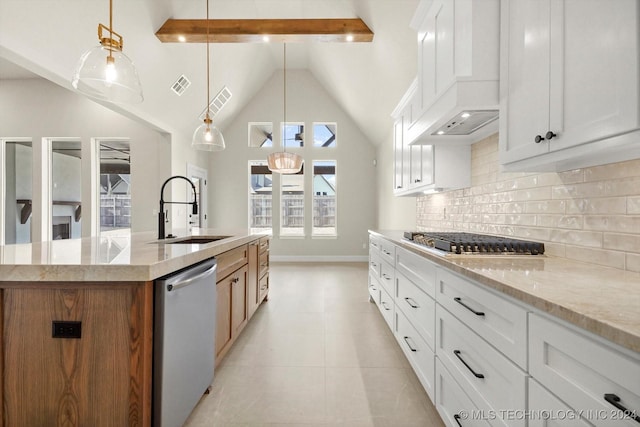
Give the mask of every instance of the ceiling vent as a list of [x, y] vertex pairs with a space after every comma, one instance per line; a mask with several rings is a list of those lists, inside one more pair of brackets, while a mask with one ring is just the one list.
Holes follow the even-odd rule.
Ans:
[[463, 111], [448, 121], [434, 132], [430, 135], [469, 135], [484, 126], [492, 122], [498, 118], [499, 114], [499, 110], [471, 110]]
[[[215, 117], [231, 98], [232, 94], [228, 87], [224, 86], [212, 100], [209, 105], [210, 114], [210, 118]], [[200, 120], [204, 120], [206, 111], [206, 107], [202, 112], [200, 116]]]
[[191, 82], [189, 81], [185, 75], [181, 75], [177, 80], [172, 86], [171, 88], [174, 93], [175, 93], [179, 96], [181, 96], [191, 84]]

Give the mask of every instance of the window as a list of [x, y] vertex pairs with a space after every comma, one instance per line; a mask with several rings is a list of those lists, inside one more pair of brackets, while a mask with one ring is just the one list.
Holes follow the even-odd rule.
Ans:
[[281, 175], [281, 203], [282, 211], [281, 236], [304, 236], [304, 167], [298, 174]]
[[266, 161], [249, 161], [250, 186], [249, 191], [249, 221], [251, 232], [272, 231], [272, 172], [268, 169]]
[[314, 140], [313, 143], [314, 147], [319, 147], [323, 148], [330, 147], [336, 147], [337, 143], [336, 139], [337, 137], [337, 127], [336, 123], [313, 123], [313, 136]]
[[115, 141], [100, 141], [99, 145], [100, 161], [100, 233], [130, 231], [131, 225], [131, 182], [130, 159], [130, 146], [129, 141], [113, 140]]
[[273, 126], [271, 122], [254, 122], [249, 124], [248, 128], [249, 142], [249, 147], [262, 147], [267, 148], [273, 146], [273, 139], [272, 134], [273, 130]]
[[287, 148], [304, 147], [304, 123], [293, 123], [287, 122], [285, 127], [283, 123], [283, 133], [284, 139], [283, 146]]
[[5, 244], [26, 243], [31, 243], [32, 185], [32, 141], [5, 141], [5, 163], [4, 167], [5, 193]]
[[313, 225], [312, 236], [337, 236], [336, 221], [336, 161], [332, 160], [326, 161], [313, 161]]

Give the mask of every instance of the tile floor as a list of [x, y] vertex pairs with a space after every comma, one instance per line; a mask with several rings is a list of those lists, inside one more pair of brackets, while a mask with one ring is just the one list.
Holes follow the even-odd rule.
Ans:
[[367, 263], [312, 264], [272, 263], [270, 281], [271, 287], [269, 300], [262, 304], [216, 371], [211, 393], [203, 398], [186, 423], [185, 427], [241, 426], [430, 426], [437, 427], [444, 426], [375, 305], [368, 301]]

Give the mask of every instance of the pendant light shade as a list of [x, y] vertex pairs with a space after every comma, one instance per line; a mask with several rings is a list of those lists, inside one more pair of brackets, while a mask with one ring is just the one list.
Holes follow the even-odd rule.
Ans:
[[225, 149], [225, 143], [223, 135], [217, 127], [213, 126], [212, 121], [207, 114], [203, 124], [201, 125], [195, 130], [192, 141], [192, 147], [199, 150], [208, 151], [221, 151]]
[[202, 124], [194, 132], [192, 140], [192, 148], [204, 151], [221, 151], [225, 149], [225, 143], [224, 138], [220, 130], [212, 124], [211, 111], [209, 107], [210, 97], [210, 64], [209, 41], [209, 0], [205, 0], [206, 4], [207, 33], [206, 44], [206, 74], [207, 85], [206, 114]]
[[[112, 0], [109, 0], [109, 9], [110, 15], [108, 28], [102, 24], [98, 24], [98, 39], [101, 44], [84, 53], [78, 63], [72, 79], [72, 86], [83, 94], [96, 99], [118, 103], [139, 103], [143, 101], [142, 89], [136, 68], [131, 60], [122, 52], [123, 46], [123, 37], [112, 30]], [[106, 36], [102, 34], [105, 29]]]
[[301, 170], [303, 163], [303, 158], [298, 154], [282, 151], [284, 152], [278, 152], [272, 153], [267, 156], [268, 168], [273, 172], [284, 174], [296, 174]]
[[286, 151], [286, 142], [284, 136], [286, 129], [286, 103], [287, 99], [286, 92], [286, 43], [284, 43], [283, 50], [283, 127], [282, 131], [283, 135], [282, 139], [283, 147], [283, 151], [271, 153], [267, 156], [267, 161], [269, 170], [275, 173], [286, 174], [295, 174], [301, 171], [303, 163], [303, 159], [300, 155]]

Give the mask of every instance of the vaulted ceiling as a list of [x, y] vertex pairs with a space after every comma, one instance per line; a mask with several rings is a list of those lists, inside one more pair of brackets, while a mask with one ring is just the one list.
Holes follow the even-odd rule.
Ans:
[[[211, 19], [340, 18], [361, 17], [374, 33], [373, 43], [310, 43], [290, 44], [287, 48], [287, 69], [308, 69], [351, 117], [373, 144], [379, 144], [391, 137], [391, 112], [416, 74], [416, 34], [408, 25], [419, 0], [209, 0]], [[206, 104], [206, 53], [204, 44], [162, 44], [154, 34], [168, 18], [183, 19], [204, 19], [206, 12], [206, 0], [114, 0], [113, 28], [124, 37], [124, 52], [135, 62], [143, 87], [145, 100], [142, 104], [117, 106], [113, 108], [163, 131], [173, 133], [176, 141], [188, 141]], [[108, 24], [108, 0], [0, 0], [0, 56], [8, 60], [0, 68], [0, 79], [21, 77], [20, 73], [6, 63], [12, 63], [71, 89], [70, 79], [79, 58], [84, 51], [97, 44], [97, 23]], [[211, 96], [227, 85], [234, 96], [214, 120], [223, 130], [277, 70], [283, 67], [282, 44], [277, 43], [235, 44], [211, 44]], [[171, 91], [172, 85], [183, 73], [192, 83], [181, 97]]]

